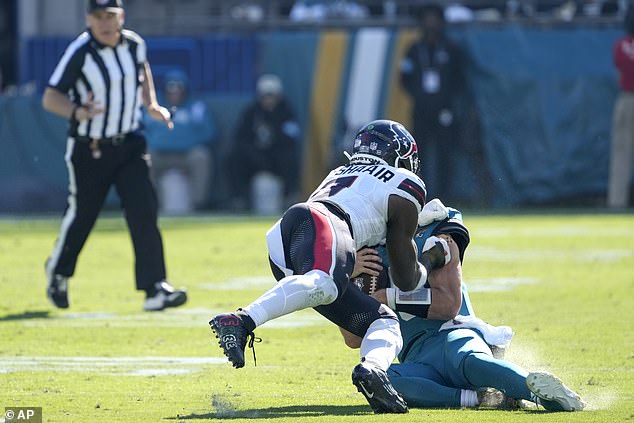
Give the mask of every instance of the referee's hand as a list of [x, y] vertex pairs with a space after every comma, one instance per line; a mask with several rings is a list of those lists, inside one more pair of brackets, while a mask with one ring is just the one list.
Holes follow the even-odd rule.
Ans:
[[73, 118], [80, 122], [86, 120], [91, 119], [96, 116], [104, 112], [103, 106], [102, 108], [99, 103], [95, 103], [93, 93], [89, 91], [86, 101], [81, 105], [75, 108], [73, 112]]
[[153, 104], [148, 106], [147, 107], [147, 111], [150, 116], [155, 119], [166, 124], [169, 129], [173, 129], [174, 125], [172, 120], [170, 111], [166, 108], [157, 104]]

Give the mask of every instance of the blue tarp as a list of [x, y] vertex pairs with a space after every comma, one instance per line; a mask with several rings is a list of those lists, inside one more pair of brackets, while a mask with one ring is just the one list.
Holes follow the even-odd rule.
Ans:
[[509, 26], [501, 29], [465, 29], [454, 34], [468, 52], [470, 64], [469, 79], [480, 114], [485, 155], [494, 180], [496, 205], [535, 204], [606, 192], [612, 110], [617, 91], [617, 75], [611, 58], [612, 44], [621, 34], [621, 30], [583, 29], [528, 29], [517, 26]]

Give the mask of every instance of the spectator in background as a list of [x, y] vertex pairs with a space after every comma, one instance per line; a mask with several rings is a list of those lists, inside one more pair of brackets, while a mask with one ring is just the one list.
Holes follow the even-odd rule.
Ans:
[[369, 17], [370, 13], [369, 9], [359, 2], [346, 0], [297, 0], [291, 9], [289, 16], [292, 21], [324, 21], [330, 19], [360, 19]]
[[285, 201], [288, 204], [294, 203], [298, 197], [299, 179], [300, 129], [295, 113], [283, 95], [283, 86], [279, 77], [271, 74], [261, 75], [257, 82], [255, 101], [246, 107], [239, 118], [233, 144], [227, 158], [228, 167], [226, 172], [229, 177], [233, 208], [240, 210], [251, 207], [251, 184], [254, 176], [260, 172], [268, 172], [280, 178], [283, 184]]
[[465, 86], [465, 79], [463, 67], [463, 56], [461, 50], [446, 37], [443, 10], [439, 5], [430, 4], [422, 7], [420, 13], [420, 21], [422, 37], [410, 46], [400, 65], [401, 84], [411, 97], [414, 103], [412, 119], [414, 134], [422, 154], [428, 160], [421, 165], [423, 179], [431, 189], [430, 195], [451, 199], [451, 179], [453, 163], [452, 159], [458, 140], [457, 104]]
[[185, 198], [196, 209], [205, 208], [208, 204], [213, 163], [211, 147], [215, 139], [216, 132], [213, 117], [204, 101], [194, 99], [189, 96], [188, 78], [185, 73], [179, 70], [173, 70], [166, 74], [162, 94], [162, 99], [171, 111], [174, 128], [170, 130], [146, 115], [145, 122], [152, 160], [152, 171], [154, 179], [159, 188], [160, 205], [164, 211], [188, 211], [186, 205], [167, 204], [170, 196], [164, 178], [176, 171], [185, 177], [189, 195]]
[[621, 92], [616, 101], [613, 118], [612, 139], [608, 194], [607, 203], [609, 207], [616, 208], [627, 207], [629, 202], [633, 163], [634, 145], [634, 6], [629, 6], [625, 18], [625, 25], [626, 35], [615, 42], [613, 50], [613, 58], [620, 75], [619, 82]]

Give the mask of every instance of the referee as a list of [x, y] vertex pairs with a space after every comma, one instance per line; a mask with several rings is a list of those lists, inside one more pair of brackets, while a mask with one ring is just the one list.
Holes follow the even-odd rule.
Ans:
[[57, 240], [46, 265], [48, 298], [58, 308], [68, 308], [68, 280], [74, 273], [79, 254], [98, 216], [110, 188], [113, 183], [119, 195], [132, 240], [135, 256], [136, 289], [146, 291], [145, 311], [155, 311], [184, 304], [187, 298], [185, 290], [176, 290], [167, 282], [162, 239], [157, 222], [157, 197], [149, 175], [149, 156], [146, 149], [146, 141], [140, 130], [142, 102], [151, 117], [173, 127], [169, 111], [157, 103], [152, 76], [146, 56], [145, 41], [136, 33], [123, 29], [124, 13], [121, 0], [89, 0], [86, 15], [87, 30], [70, 43], [53, 73], [43, 96], [43, 107], [48, 111], [68, 119], [70, 123], [65, 158], [69, 174], [69, 190], [68, 203]]

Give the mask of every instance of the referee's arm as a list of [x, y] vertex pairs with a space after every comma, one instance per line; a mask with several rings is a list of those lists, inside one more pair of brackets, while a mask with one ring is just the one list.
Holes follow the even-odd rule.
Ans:
[[152, 75], [149, 63], [146, 61], [143, 65], [144, 79], [143, 77], [142, 90], [144, 104], [149, 115], [156, 120], [165, 123], [169, 129], [173, 129], [174, 125], [171, 119], [171, 114], [168, 109], [158, 104]]
[[50, 112], [70, 120], [72, 118], [78, 121], [89, 119], [103, 112], [105, 110], [92, 102], [92, 94], [86, 103], [79, 106], [75, 105], [68, 97], [66, 94], [52, 87], [46, 87], [42, 100], [42, 104], [44, 109]]

